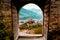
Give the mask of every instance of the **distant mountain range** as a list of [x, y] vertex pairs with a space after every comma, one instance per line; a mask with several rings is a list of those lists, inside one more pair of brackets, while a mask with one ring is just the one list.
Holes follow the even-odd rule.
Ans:
[[38, 13], [42, 14], [39, 12], [39, 9], [32, 9], [34, 10], [30, 9], [30, 10], [22, 8], [20, 11], [19, 16], [20, 21], [21, 20], [25, 20], [29, 18], [38, 19], [42, 19], [43, 17], [43, 16], [38, 14]]

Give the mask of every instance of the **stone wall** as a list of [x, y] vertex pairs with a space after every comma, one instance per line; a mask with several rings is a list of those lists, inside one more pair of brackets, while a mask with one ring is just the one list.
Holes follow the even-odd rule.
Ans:
[[[48, 38], [48, 40], [50, 39], [51, 40], [60, 40], [60, 34], [59, 36], [60, 26], [60, 0], [56, 0], [55, 2], [55, 0], [51, 0], [51, 3], [48, 3], [48, 1], [44, 8], [44, 26], [43, 30], [44, 28], [43, 32], [44, 30], [43, 34], [44, 32], [44, 37], [40, 38], [36, 38], [32, 39], [33, 38], [30, 39], [25, 39], [27, 40], [36, 40], [34, 39], [38, 40], [42, 39], [43, 40], [47, 40], [47, 36]], [[9, 20], [13, 21], [11, 23], [11, 28], [13, 28], [14, 33], [14, 37], [15, 39], [13, 40], [17, 40], [18, 36], [18, 15], [17, 10], [15, 6], [12, 7], [12, 11], [11, 8], [11, 0], [1, 0], [0, 3], [0, 17], [4, 14], [6, 13], [4, 12], [9, 12], [10, 16], [9, 15]], [[20, 39], [18, 40], [22, 40], [22, 38]], [[24, 37], [23, 40], [24, 40], [25, 40]], [[1, 7], [1, 5], [2, 5], [2, 6]], [[7, 17], [8, 17], [8, 16], [7, 15]], [[49, 31], [49, 32], [48, 33], [48, 31]]]
[[14, 40], [17, 40], [18, 36], [18, 28], [19, 24], [18, 19], [18, 14], [15, 6], [12, 5], [12, 16], [13, 28], [14, 36]]
[[[12, 37], [13, 36], [13, 29], [12, 29], [13, 27], [12, 27], [12, 19], [11, 18], [13, 17], [11, 16], [11, 0], [0, 0], [0, 20], [3, 23], [5, 27], [4, 27], [4, 31], [3, 31], [4, 33], [7, 33], [5, 34], [5, 39], [4, 39], [4, 37], [3, 38], [0, 38], [0, 40], [3, 39], [5, 40], [7, 39], [8, 40], [9, 39], [9, 40], [13, 40], [14, 38]], [[3, 25], [2, 25], [3, 28]], [[1, 37], [1, 34], [0, 37]], [[0, 32], [2, 32], [0, 31]], [[1, 25], [1, 24], [0, 24]], [[1, 27], [1, 26], [0, 26]], [[4, 34], [3, 34], [4, 35]]]
[[49, 35], [48, 39], [51, 40], [60, 40], [60, 34], [59, 36], [60, 32], [59, 33], [60, 29], [60, 20], [59, 22], [60, 18], [60, 10], [59, 12], [60, 8], [60, 0], [51, 0], [50, 12], [50, 16], [49, 25], [49, 31], [48, 35], [49, 33], [48, 37]]

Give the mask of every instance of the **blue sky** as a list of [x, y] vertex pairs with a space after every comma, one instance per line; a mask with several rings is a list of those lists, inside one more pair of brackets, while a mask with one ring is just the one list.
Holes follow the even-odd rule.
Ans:
[[22, 7], [19, 11], [19, 19], [21, 20], [25, 20], [29, 18], [38, 19], [42, 20], [43, 18], [43, 13], [41, 9], [39, 9], [41, 8], [34, 4], [29, 3], [31, 4], [28, 4]]

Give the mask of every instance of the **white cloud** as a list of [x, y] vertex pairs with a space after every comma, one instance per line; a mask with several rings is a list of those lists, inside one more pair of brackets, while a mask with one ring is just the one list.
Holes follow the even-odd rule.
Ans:
[[[21, 8], [27, 9], [31, 11], [38, 13], [36, 14], [42, 16], [42, 18], [43, 18], [42, 14], [43, 16], [43, 13], [41, 9], [38, 5], [31, 3], [25, 5]], [[18, 12], [24, 15], [20, 15], [19, 18], [28, 17], [28, 16], [32, 16], [33, 15], [28, 15], [28, 13], [26, 13]], [[34, 9], [38, 9], [37, 10], [33, 10]], [[31, 10], [29, 9], [33, 9]]]
[[35, 4], [31, 3], [28, 4], [24, 5], [23, 8], [28, 9], [33, 9], [31, 8], [40, 9], [40, 7]]
[[[43, 13], [41, 9], [38, 5], [31, 3], [24, 5], [22, 8], [30, 10], [29, 9], [38, 9], [40, 11], [36, 13], [39, 15], [43, 15], [40, 13]], [[37, 10], [35, 10], [35, 11], [36, 11]]]

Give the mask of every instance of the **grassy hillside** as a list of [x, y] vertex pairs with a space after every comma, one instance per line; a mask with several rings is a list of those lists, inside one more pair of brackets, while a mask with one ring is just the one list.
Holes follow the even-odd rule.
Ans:
[[[19, 26], [21, 27], [19, 27], [21, 31], [22, 29], [23, 31], [27, 29], [31, 32], [34, 34], [41, 34], [42, 32], [42, 27], [43, 27], [41, 23], [37, 23], [34, 25], [31, 24], [35, 23], [35, 21], [29, 21], [25, 23]], [[33, 26], [30, 26], [28, 27], [27, 23], [32, 25]], [[34, 32], [32, 32], [32, 31], [33, 31]]]

